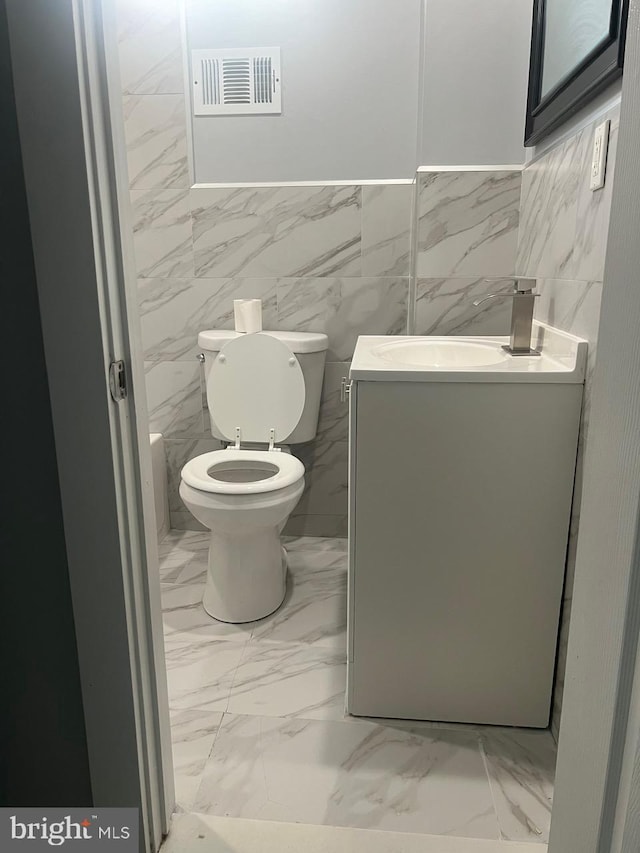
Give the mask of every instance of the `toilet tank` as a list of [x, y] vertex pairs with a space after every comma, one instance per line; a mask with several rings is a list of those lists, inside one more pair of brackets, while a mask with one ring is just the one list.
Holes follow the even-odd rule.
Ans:
[[[286, 440], [286, 444], [296, 444], [310, 441], [316, 436], [328, 339], [325, 334], [309, 332], [265, 331], [261, 334], [272, 335], [287, 345], [296, 356], [301, 367], [305, 383], [305, 404], [299, 421], [294, 430]], [[204, 356], [205, 379], [207, 383], [211, 366], [226, 343], [244, 334], [230, 330], [207, 330], [199, 333], [198, 344]], [[222, 440], [228, 440], [217, 431], [215, 424], [211, 420], [211, 429], [213, 436]]]

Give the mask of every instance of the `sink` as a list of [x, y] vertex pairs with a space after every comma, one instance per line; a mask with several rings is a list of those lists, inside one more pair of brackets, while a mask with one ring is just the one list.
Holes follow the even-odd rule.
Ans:
[[400, 365], [408, 365], [429, 368], [441, 368], [448, 369], [481, 367], [494, 365], [507, 361], [510, 357], [502, 348], [501, 343], [495, 342], [461, 340], [453, 339], [448, 340], [410, 339], [409, 340], [386, 343], [373, 348], [372, 354], [389, 362]]
[[503, 346], [509, 343], [508, 336], [359, 336], [355, 349], [349, 373], [352, 380], [484, 383], [583, 383], [588, 342], [543, 323], [535, 321], [532, 332], [532, 345], [541, 355], [515, 357], [504, 351]]

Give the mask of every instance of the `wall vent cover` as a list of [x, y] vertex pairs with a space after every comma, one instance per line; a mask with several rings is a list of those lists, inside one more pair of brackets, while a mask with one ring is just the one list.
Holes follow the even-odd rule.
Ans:
[[281, 113], [280, 48], [252, 48], [242, 49], [192, 50], [192, 74], [194, 115], [229, 115]]

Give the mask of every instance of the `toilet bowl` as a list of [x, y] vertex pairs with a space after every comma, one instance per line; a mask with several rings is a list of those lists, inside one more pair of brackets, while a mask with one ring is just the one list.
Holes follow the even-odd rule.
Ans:
[[208, 570], [202, 606], [211, 617], [225, 622], [242, 623], [266, 617], [281, 605], [286, 591], [286, 553], [280, 541], [281, 530], [303, 494], [305, 482], [304, 464], [281, 445], [288, 439], [290, 443], [310, 441], [316, 433], [327, 339], [323, 334], [270, 332], [245, 334], [214, 330], [201, 333], [198, 340], [204, 350], [207, 399], [213, 435], [231, 444], [226, 449], [205, 453], [187, 462], [181, 471], [180, 496], [194, 517], [210, 531]]
[[277, 609], [284, 599], [286, 588], [286, 553], [280, 543], [280, 532], [301, 497], [304, 487], [304, 466], [298, 459], [285, 452], [228, 449], [204, 454], [186, 463], [181, 474], [180, 496], [195, 518], [211, 531], [210, 536], [208, 575], [203, 598], [203, 607], [209, 615], [223, 622], [241, 623], [263, 618]]

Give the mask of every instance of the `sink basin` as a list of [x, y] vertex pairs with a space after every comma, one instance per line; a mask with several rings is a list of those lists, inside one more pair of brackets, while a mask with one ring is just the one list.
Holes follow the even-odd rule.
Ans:
[[429, 368], [443, 368], [447, 369], [480, 367], [494, 365], [507, 361], [510, 357], [502, 348], [501, 343], [460, 340], [448, 340], [410, 339], [410, 340], [386, 343], [372, 349], [372, 354], [397, 365], [408, 365]]
[[482, 383], [523, 383], [583, 383], [587, 349], [586, 341], [534, 320], [531, 345], [541, 353], [536, 357], [527, 356], [515, 357], [504, 351], [503, 346], [509, 343], [508, 336], [360, 336], [356, 345], [349, 373], [352, 380]]

